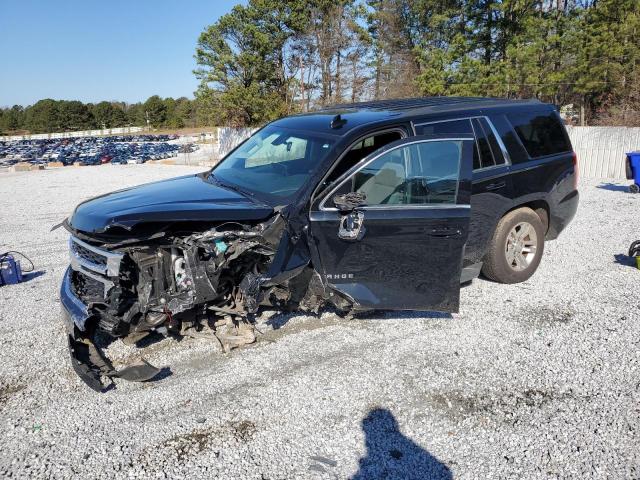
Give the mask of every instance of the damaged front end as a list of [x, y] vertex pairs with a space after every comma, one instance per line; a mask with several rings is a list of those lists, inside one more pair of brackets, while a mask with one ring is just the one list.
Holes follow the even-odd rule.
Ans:
[[145, 361], [116, 370], [97, 345], [94, 336], [99, 332], [134, 342], [155, 331], [165, 335], [208, 335], [220, 342], [224, 351], [255, 341], [253, 317], [260, 307], [295, 308], [317, 311], [327, 298], [322, 280], [312, 268], [306, 235], [292, 231], [284, 217], [279, 212], [264, 222], [243, 224], [234, 222], [225, 222], [195, 231], [160, 231], [143, 238], [128, 237], [120, 242], [75, 230], [70, 224], [64, 224], [72, 234], [69, 243], [71, 263], [64, 276], [60, 294], [67, 328], [73, 368], [91, 388], [100, 392], [106, 386], [102, 379], [122, 378], [137, 381], [149, 380], [160, 372]]

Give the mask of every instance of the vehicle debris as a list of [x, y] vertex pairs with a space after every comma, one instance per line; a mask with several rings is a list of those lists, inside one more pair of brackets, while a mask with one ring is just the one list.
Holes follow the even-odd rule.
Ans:
[[[168, 335], [207, 337], [217, 340], [224, 352], [255, 342], [254, 317], [261, 305], [282, 308], [287, 306], [316, 312], [327, 299], [319, 276], [309, 267], [310, 257], [298, 233], [292, 231], [282, 214], [278, 213], [265, 221], [251, 225], [228, 221], [198, 232], [161, 231], [132, 241], [99, 243], [93, 238], [75, 230], [68, 221], [62, 223], [72, 234], [69, 243], [71, 262], [60, 292], [63, 304], [72, 315], [67, 323], [70, 331], [69, 346], [74, 370], [93, 390], [102, 391], [110, 385], [102, 379], [120, 378], [131, 381], [148, 381], [161, 371], [144, 360], [117, 371], [93, 339], [97, 331], [105, 332], [132, 345], [153, 331]], [[84, 305], [73, 305], [73, 297], [77, 297]]]

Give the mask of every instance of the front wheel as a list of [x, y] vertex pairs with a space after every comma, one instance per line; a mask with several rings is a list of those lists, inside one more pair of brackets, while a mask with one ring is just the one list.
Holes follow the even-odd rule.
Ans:
[[482, 270], [483, 274], [488, 278], [497, 282], [510, 284], [522, 282], [531, 277], [538, 267], [544, 250], [544, 228], [540, 218], [531, 208], [520, 208], [506, 214], [499, 222], [486, 254]]

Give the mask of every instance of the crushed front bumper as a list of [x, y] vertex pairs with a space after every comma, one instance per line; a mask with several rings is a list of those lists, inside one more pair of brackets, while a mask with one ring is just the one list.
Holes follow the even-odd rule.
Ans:
[[62, 307], [62, 316], [68, 334], [75, 338], [76, 334], [76, 330], [84, 332], [86, 328], [86, 323], [89, 317], [88, 306], [83, 303], [81, 299], [76, 296], [72, 289], [71, 282], [71, 273], [72, 269], [70, 265], [64, 274], [60, 290], [60, 299]]
[[[162, 371], [143, 360], [117, 371], [94, 342], [93, 333], [87, 324], [91, 316], [89, 309], [73, 291], [71, 281], [72, 269], [71, 265], [64, 274], [60, 291], [62, 318], [66, 331], [72, 368], [85, 383], [95, 391], [102, 392], [113, 385], [112, 378], [121, 378], [131, 381], [143, 381], [150, 380]], [[102, 381], [104, 377], [109, 379], [108, 385]]]

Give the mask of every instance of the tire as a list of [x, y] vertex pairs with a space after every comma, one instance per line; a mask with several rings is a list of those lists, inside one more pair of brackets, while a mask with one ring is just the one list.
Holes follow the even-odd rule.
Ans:
[[544, 250], [544, 241], [545, 231], [541, 219], [532, 209], [524, 207], [509, 212], [499, 221], [489, 246], [483, 263], [482, 272], [485, 277], [500, 283], [511, 284], [525, 281], [533, 275], [539, 266]]
[[629, 192], [632, 193], [640, 193], [640, 185], [633, 183], [635, 184], [630, 185], [629, 188]]

